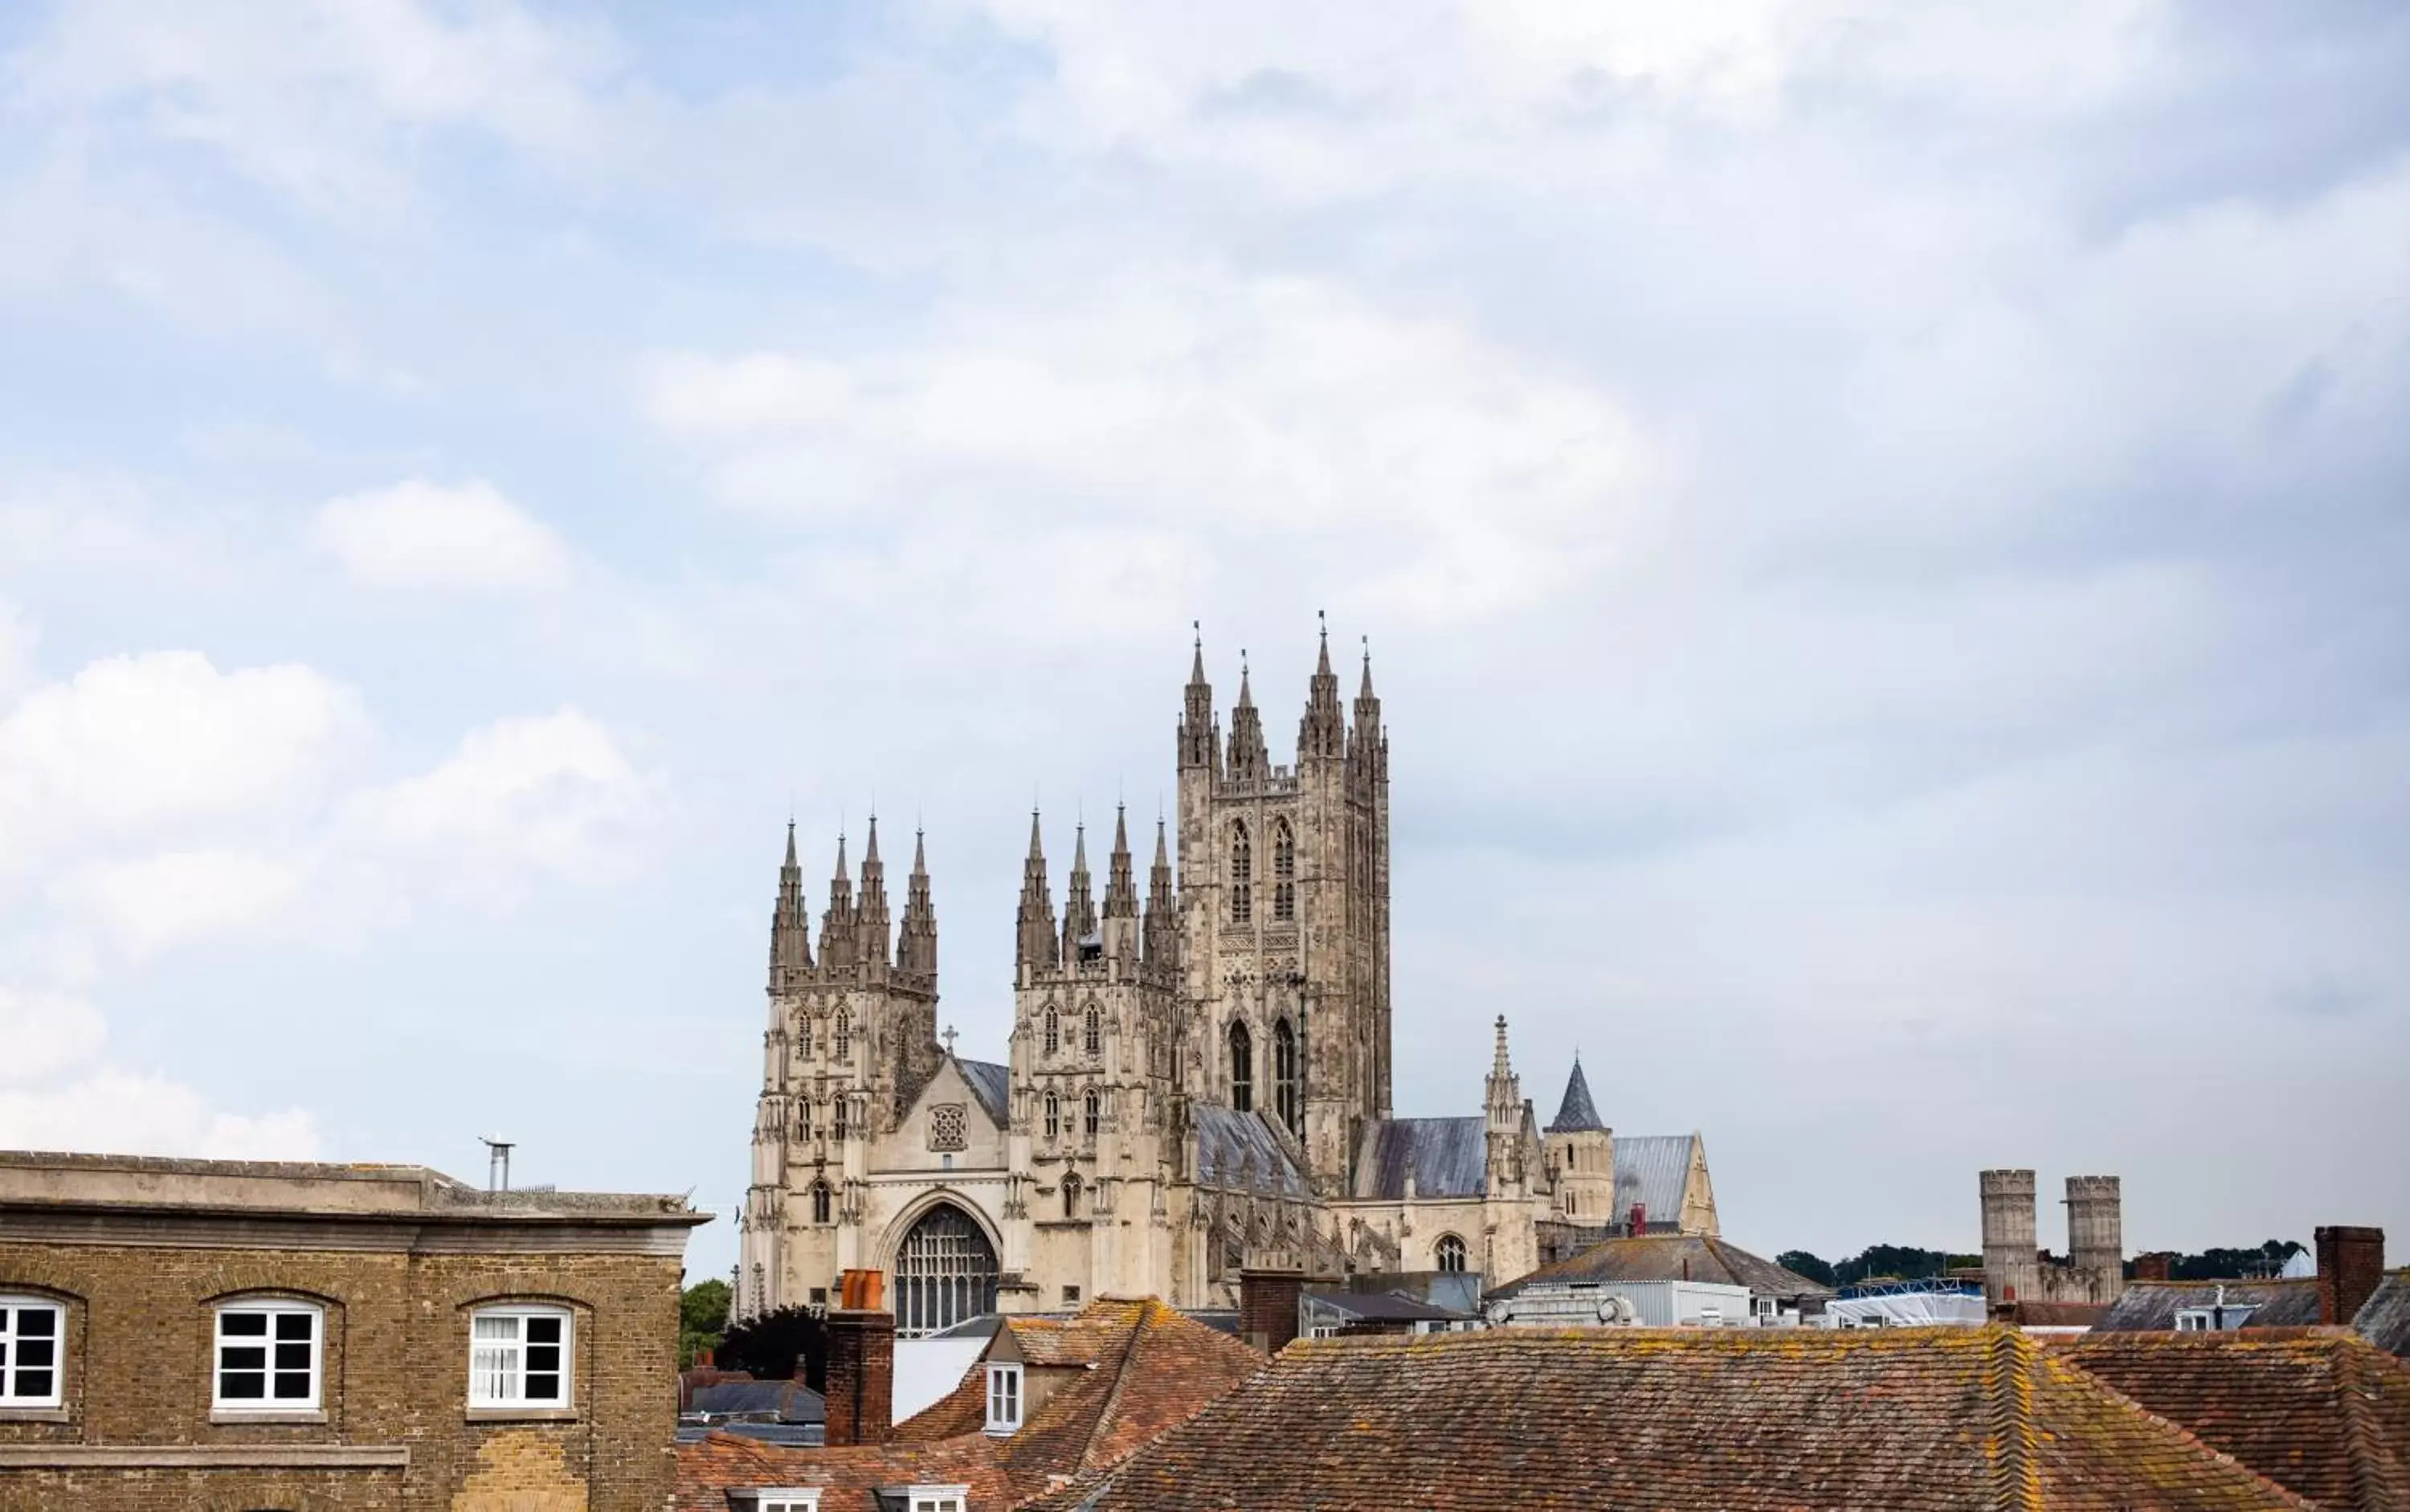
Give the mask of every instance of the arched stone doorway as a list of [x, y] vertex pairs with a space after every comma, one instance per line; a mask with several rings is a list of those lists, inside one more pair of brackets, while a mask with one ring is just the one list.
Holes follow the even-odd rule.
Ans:
[[954, 1204], [942, 1202], [929, 1209], [914, 1223], [897, 1247], [893, 1267], [897, 1335], [915, 1338], [946, 1329], [971, 1317], [997, 1310], [999, 1265], [995, 1250], [980, 1225]]

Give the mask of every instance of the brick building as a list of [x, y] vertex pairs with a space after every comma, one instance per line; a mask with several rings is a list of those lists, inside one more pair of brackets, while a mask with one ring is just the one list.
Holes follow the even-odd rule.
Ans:
[[538, 1191], [486, 1193], [420, 1167], [230, 1162], [0, 1152], [0, 1512], [42, 1508], [445, 1512], [659, 1512], [673, 1492], [678, 1292], [688, 1229], [708, 1219], [679, 1198]]

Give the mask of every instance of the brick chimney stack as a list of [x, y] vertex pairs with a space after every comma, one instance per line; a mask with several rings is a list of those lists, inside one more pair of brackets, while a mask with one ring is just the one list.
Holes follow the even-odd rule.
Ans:
[[1304, 1279], [1301, 1268], [1267, 1265], [1243, 1268], [1241, 1272], [1239, 1331], [1241, 1341], [1269, 1354], [1276, 1354], [1298, 1335], [1299, 1307]]
[[883, 1273], [874, 1270], [848, 1270], [841, 1276], [839, 1306], [827, 1314], [828, 1351], [826, 1377], [824, 1443], [830, 1447], [887, 1442], [892, 1430], [895, 1318], [882, 1307]]
[[2153, 1252], [2136, 1256], [2134, 1281], [2141, 1282], [2168, 1282], [2170, 1278], [2172, 1256], [2166, 1252]]
[[2320, 1324], [2349, 1325], [2361, 1306], [2382, 1282], [2384, 1268], [2384, 1232], [2376, 1227], [2318, 1227], [2315, 1231]]

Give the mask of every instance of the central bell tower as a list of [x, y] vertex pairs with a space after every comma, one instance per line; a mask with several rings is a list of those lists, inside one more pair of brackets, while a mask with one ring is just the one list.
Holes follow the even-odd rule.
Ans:
[[1318, 1194], [1343, 1192], [1353, 1152], [1366, 1121], [1388, 1117], [1391, 1105], [1388, 749], [1366, 651], [1353, 711], [1343, 707], [1325, 629], [1307, 691], [1293, 765], [1270, 763], [1244, 657], [1227, 744], [1222, 736], [1198, 637], [1178, 732], [1180, 906], [1189, 1026], [1189, 1097], [1266, 1114], [1292, 1138]]

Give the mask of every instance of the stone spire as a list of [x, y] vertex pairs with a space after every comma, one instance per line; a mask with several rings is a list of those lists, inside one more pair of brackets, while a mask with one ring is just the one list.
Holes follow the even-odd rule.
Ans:
[[1327, 623], [1322, 626], [1317, 668], [1310, 680], [1308, 699], [1300, 723], [1297, 754], [1300, 763], [1313, 760], [1340, 758], [1345, 754], [1346, 729], [1338, 693], [1338, 681], [1330, 664]]
[[851, 881], [849, 873], [844, 836], [841, 831], [828, 909], [824, 911], [820, 950], [823, 964], [828, 967], [849, 966], [855, 962], [855, 923]]
[[936, 929], [925, 861], [924, 838], [916, 828], [914, 855], [897, 947], [898, 969], [934, 981], [936, 973]]
[[1178, 763], [1182, 768], [1218, 768], [1218, 734], [1213, 715], [1212, 688], [1206, 677], [1201, 650], [1201, 630], [1198, 632], [1191, 676], [1185, 690], [1183, 712], [1178, 730]]
[[878, 850], [877, 821], [874, 813], [869, 819], [855, 916], [859, 960], [884, 966], [890, 961], [891, 942], [890, 915], [882, 865]]
[[1016, 962], [1019, 967], [1043, 971], [1059, 965], [1060, 956], [1050, 889], [1047, 881], [1038, 813], [1033, 808], [1030, 850], [1024, 864], [1024, 883], [1019, 909]]
[[1605, 1127], [1597, 1112], [1576, 1053], [1569, 1080], [1557, 1114], [1546, 1129], [1550, 1133], [1604, 1130]]
[[1134, 880], [1133, 863], [1127, 841], [1125, 806], [1117, 804], [1114, 840], [1109, 865], [1109, 878], [1103, 902], [1103, 918], [1137, 919], [1139, 912], [1139, 901]]
[[770, 989], [777, 992], [813, 966], [809, 944], [809, 921], [798, 862], [794, 821], [789, 821], [784, 859], [779, 871], [778, 895], [774, 908], [770, 969]]
[[1084, 822], [1075, 827], [1075, 854], [1067, 889], [1064, 924], [1063, 960], [1077, 962], [1079, 942], [1097, 933], [1097, 922], [1090, 875], [1084, 850]]
[[1359, 690], [1353, 705], [1354, 721], [1347, 737], [1350, 754], [1372, 767], [1382, 748], [1380, 701], [1374, 691], [1370, 662], [1368, 636], [1364, 645]]
[[1227, 773], [1234, 781], [1258, 779], [1268, 774], [1269, 761], [1258, 715], [1252, 699], [1248, 666], [1241, 651], [1241, 686], [1234, 709], [1228, 744]]
[[1169, 970], [1177, 967], [1180, 926], [1164, 821], [1159, 817], [1144, 916], [1144, 958], [1151, 965]]
[[1486, 1135], [1488, 1191], [1492, 1197], [1507, 1195], [1518, 1188], [1525, 1177], [1520, 1136], [1522, 1106], [1518, 1080], [1510, 1065], [1505, 1017], [1497, 1017], [1493, 1065], [1486, 1083]]

